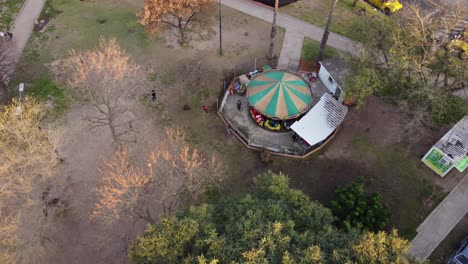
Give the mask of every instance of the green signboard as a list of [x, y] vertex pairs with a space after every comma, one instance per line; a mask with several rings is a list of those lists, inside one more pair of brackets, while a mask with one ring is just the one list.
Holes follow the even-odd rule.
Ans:
[[461, 172], [463, 172], [468, 166], [468, 157], [465, 157], [465, 158], [461, 160], [457, 163], [455, 167]]
[[441, 176], [445, 176], [454, 166], [454, 165], [453, 161], [442, 152], [442, 151], [435, 147], [433, 147], [424, 157], [422, 160], [424, 163]]

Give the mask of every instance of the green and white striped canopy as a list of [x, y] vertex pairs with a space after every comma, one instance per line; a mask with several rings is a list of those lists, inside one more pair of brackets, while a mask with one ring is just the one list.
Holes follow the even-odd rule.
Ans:
[[301, 77], [291, 73], [282, 71], [272, 71], [260, 74], [254, 77], [247, 87], [247, 95], [250, 105], [252, 106], [258, 111], [268, 117], [275, 119], [285, 120], [293, 118], [308, 110], [311, 104], [311, 100], [312, 96], [310, 87]]

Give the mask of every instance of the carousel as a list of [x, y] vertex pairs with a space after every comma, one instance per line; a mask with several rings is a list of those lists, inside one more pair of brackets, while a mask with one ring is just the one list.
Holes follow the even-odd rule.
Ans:
[[312, 96], [310, 85], [301, 77], [292, 73], [284, 71], [266, 71], [252, 77], [246, 88], [246, 94], [250, 107], [250, 113], [254, 121], [259, 125], [273, 131], [284, 131], [290, 129], [290, 125], [311, 108]]

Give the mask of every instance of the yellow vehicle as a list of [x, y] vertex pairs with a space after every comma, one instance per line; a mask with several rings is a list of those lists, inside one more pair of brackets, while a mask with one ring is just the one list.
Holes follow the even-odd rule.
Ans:
[[467, 42], [463, 39], [454, 39], [456, 40], [452, 40], [448, 47], [455, 51], [458, 57], [463, 60], [468, 60], [468, 42]]
[[279, 122], [268, 119], [264, 124], [264, 126], [273, 131], [279, 131], [281, 128], [281, 126]]
[[456, 47], [460, 49], [464, 52], [468, 52], [468, 43], [461, 39], [457, 39], [452, 42], [453, 47]]
[[401, 9], [402, 9], [403, 5], [397, 0], [365, 0], [368, 2], [372, 5], [376, 7], [382, 11], [387, 15], [389, 15], [398, 11]]

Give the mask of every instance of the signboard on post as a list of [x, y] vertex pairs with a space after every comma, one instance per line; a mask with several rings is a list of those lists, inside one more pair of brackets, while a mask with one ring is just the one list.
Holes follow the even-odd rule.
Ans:
[[436, 147], [432, 147], [430, 151], [423, 157], [422, 161], [430, 168], [442, 177], [444, 177], [455, 165], [451, 158], [444, 154], [441, 150]]
[[20, 83], [19, 86], [19, 92], [23, 92], [24, 90], [24, 83]]

